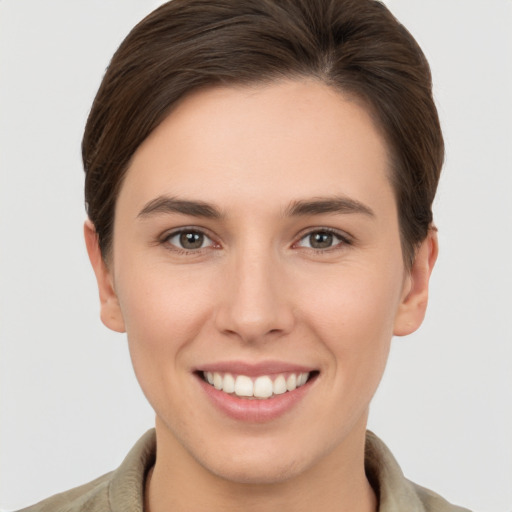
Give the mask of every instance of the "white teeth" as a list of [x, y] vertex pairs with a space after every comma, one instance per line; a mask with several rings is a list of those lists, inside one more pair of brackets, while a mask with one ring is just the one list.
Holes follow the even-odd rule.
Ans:
[[222, 389], [223, 389], [223, 379], [222, 375], [218, 373], [214, 373], [213, 378], [213, 384], [215, 388], [219, 390]]
[[295, 374], [290, 374], [286, 382], [287, 390], [289, 391], [293, 391], [297, 386], [297, 378]]
[[270, 397], [273, 393], [273, 384], [271, 379], [267, 376], [261, 376], [256, 379], [254, 383], [254, 396], [258, 398], [266, 398]]
[[278, 394], [282, 394], [286, 392], [287, 391], [286, 382], [286, 381], [283, 375], [279, 375], [276, 379], [273, 384], [273, 393], [277, 395]]
[[235, 381], [235, 387], [234, 391], [237, 396], [244, 396], [248, 397], [253, 396], [253, 383], [251, 378], [243, 375], [238, 375]]
[[203, 374], [206, 381], [217, 389], [229, 394], [234, 394], [241, 397], [253, 397], [261, 399], [269, 398], [274, 395], [279, 395], [293, 390], [304, 385], [307, 381], [309, 377], [309, 373], [290, 373], [287, 378], [282, 374], [278, 375], [273, 382], [271, 377], [266, 375], [259, 376], [253, 380], [252, 378], [244, 375], [239, 375], [235, 378], [232, 374], [228, 373], [223, 374], [218, 372], [204, 372]]
[[223, 391], [227, 393], [233, 393], [235, 390], [235, 381], [234, 377], [230, 374], [225, 374], [223, 384]]

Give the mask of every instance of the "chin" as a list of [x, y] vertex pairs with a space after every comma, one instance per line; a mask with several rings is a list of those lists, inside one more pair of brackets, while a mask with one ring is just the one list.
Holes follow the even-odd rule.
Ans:
[[296, 477], [303, 472], [305, 468], [305, 464], [300, 464], [299, 461], [292, 461], [276, 463], [275, 456], [263, 461], [261, 457], [249, 458], [242, 460], [234, 460], [228, 463], [203, 466], [211, 473], [224, 480], [242, 485], [266, 485], [279, 484]]
[[334, 447], [327, 443], [320, 443], [302, 438], [297, 439], [290, 431], [287, 436], [278, 438], [261, 436], [252, 436], [245, 439], [232, 440], [229, 449], [220, 441], [218, 445], [212, 449], [194, 453], [197, 462], [210, 473], [226, 481], [243, 485], [270, 485], [284, 483], [315, 471], [315, 467], [322, 466], [322, 462], [334, 451]]

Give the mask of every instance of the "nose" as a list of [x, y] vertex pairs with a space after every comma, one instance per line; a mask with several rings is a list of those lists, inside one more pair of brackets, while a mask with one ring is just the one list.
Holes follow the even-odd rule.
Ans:
[[216, 327], [223, 333], [237, 338], [246, 343], [260, 343], [280, 337], [292, 331], [295, 322], [294, 310], [289, 296], [285, 270], [277, 257], [270, 252], [245, 250], [233, 255], [225, 270], [225, 279], [219, 299], [216, 317]]

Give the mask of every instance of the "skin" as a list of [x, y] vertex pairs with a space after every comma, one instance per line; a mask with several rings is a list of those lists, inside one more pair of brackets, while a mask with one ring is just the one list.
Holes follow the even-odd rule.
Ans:
[[[90, 258], [98, 280], [102, 321], [114, 331], [126, 331], [135, 372], [143, 390], [156, 413], [158, 458], [146, 486], [146, 509], [156, 512], [167, 510], [240, 510], [279, 510], [376, 511], [376, 498], [364, 474], [364, 443], [369, 404], [384, 371], [392, 336], [411, 333], [421, 325], [427, 303], [429, 277], [437, 255], [437, 241], [433, 230], [418, 249], [412, 269], [404, 268], [395, 199], [390, 185], [387, 146], [364, 107], [316, 81], [285, 81], [259, 87], [217, 88], [190, 94], [136, 151], [116, 203], [112, 257], [107, 265], [101, 257], [93, 224], [86, 222], [85, 235]], [[260, 423], [233, 420], [215, 407], [205, 394], [194, 371], [203, 365], [232, 360], [248, 362], [282, 361], [315, 369], [319, 373], [297, 406], [275, 419]], [[141, 213], [148, 204], [162, 196], [208, 203], [222, 214], [217, 218], [167, 211]], [[365, 206], [321, 213], [310, 211], [290, 216], [290, 207], [298, 201], [315, 201], [335, 198]], [[202, 249], [182, 249], [175, 231], [183, 228], [206, 234]], [[330, 248], [311, 248], [311, 233], [324, 233], [327, 228], [335, 231]]]

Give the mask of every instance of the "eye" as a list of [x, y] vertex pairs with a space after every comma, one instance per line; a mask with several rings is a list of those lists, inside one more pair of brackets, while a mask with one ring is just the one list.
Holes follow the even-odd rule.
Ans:
[[350, 243], [348, 239], [330, 230], [324, 229], [320, 229], [308, 233], [308, 234], [301, 238], [296, 245], [300, 247], [310, 248], [316, 250], [325, 250], [334, 248], [337, 246]]
[[179, 249], [190, 251], [194, 251], [215, 245], [213, 241], [201, 231], [191, 229], [187, 229], [176, 232], [174, 232], [167, 236], [164, 241], [169, 244]]

